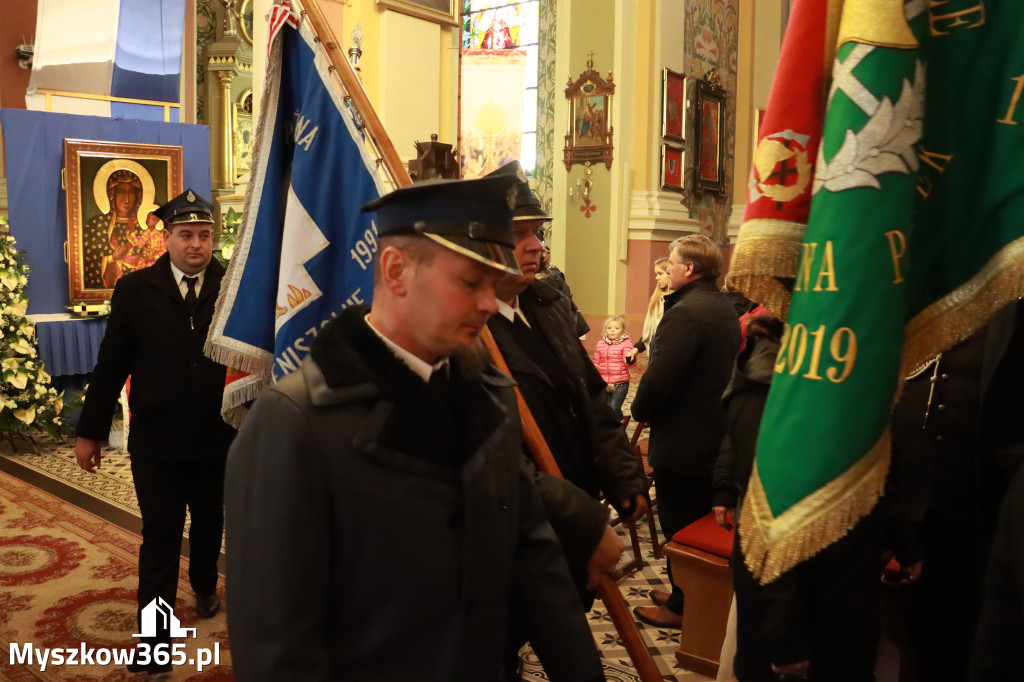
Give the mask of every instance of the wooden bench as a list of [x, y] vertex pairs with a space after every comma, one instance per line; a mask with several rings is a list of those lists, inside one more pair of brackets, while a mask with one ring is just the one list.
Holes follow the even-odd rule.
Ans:
[[712, 677], [717, 675], [720, 662], [719, 658], [726, 631], [728, 617], [733, 595], [732, 576], [728, 561], [732, 549], [733, 533], [720, 527], [716, 522], [713, 514], [709, 514], [674, 534], [671, 542], [667, 543], [664, 551], [668, 555], [674, 582], [685, 593], [685, 605], [679, 647], [675, 655], [679, 664], [688, 670]]

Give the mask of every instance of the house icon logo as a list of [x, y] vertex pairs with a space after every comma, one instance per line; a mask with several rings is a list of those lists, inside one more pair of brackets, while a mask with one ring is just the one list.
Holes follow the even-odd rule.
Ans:
[[170, 637], [195, 637], [196, 628], [181, 628], [179, 620], [174, 616], [173, 608], [158, 596], [143, 608], [141, 618], [141, 633], [131, 635], [135, 637], [156, 637], [159, 631], [168, 631]]

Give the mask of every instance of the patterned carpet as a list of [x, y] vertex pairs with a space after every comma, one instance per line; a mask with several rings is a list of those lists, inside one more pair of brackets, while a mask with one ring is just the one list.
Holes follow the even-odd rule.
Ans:
[[[120, 447], [102, 447], [102, 461], [95, 473], [86, 472], [77, 465], [73, 439], [63, 442], [43, 437], [37, 439], [35, 448], [26, 443], [16, 441], [17, 449], [13, 454], [8, 443], [0, 443], [0, 458], [8, 461], [7, 466], [0, 460], [0, 467], [16, 476], [24, 478], [22, 469], [36, 474], [26, 479], [64, 498], [81, 505], [83, 497], [88, 498], [87, 509], [113, 522], [135, 531], [141, 531], [141, 523], [126, 525], [120, 520], [125, 516], [141, 519], [127, 451]], [[185, 537], [189, 537], [190, 517], [186, 512]]]
[[115, 447], [103, 447], [101, 466], [95, 473], [86, 472], [77, 465], [74, 450], [74, 441], [60, 442], [43, 437], [37, 440], [37, 452], [20, 442], [16, 456], [11, 456], [7, 448], [0, 453], [18, 465], [34, 471], [54, 481], [82, 492], [138, 516], [139, 511], [131, 473], [129, 457], [125, 450]]
[[[136, 572], [139, 537], [17, 479], [0, 472], [0, 679], [13, 681], [66, 680], [74, 682], [106, 682], [147, 679], [145, 675], [131, 675], [120, 665], [41, 665], [37, 662], [11, 662], [11, 646], [31, 643], [37, 648], [101, 648], [115, 652], [134, 646]], [[188, 586], [187, 560], [183, 558], [179, 570], [178, 608], [175, 613], [184, 628], [198, 628], [195, 637], [182, 638], [187, 658], [195, 658], [197, 647], [210, 648], [220, 646], [220, 664], [198, 673], [194, 667], [182, 666], [162, 679], [198, 681], [232, 679], [224, 611], [209, 620], [198, 620], [192, 607], [193, 597]], [[223, 579], [218, 588], [223, 593]]]

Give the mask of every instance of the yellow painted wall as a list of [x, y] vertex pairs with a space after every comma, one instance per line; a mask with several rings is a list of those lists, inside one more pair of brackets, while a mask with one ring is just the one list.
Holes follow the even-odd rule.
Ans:
[[753, 146], [753, 110], [766, 108], [780, 52], [784, 28], [782, 23], [783, 9], [783, 0], [756, 0], [756, 2], [740, 2], [738, 42], [739, 46], [738, 65], [736, 157], [733, 200], [735, 204], [744, 204], [746, 200], [746, 185], [750, 170]]
[[[651, 160], [650, 125], [661, 113], [656, 113], [660, 107], [661, 93], [651, 74], [658, 70], [657, 41], [653, 40], [638, 41], [634, 39], [635, 61], [632, 78], [635, 83], [633, 107], [635, 125], [632, 130], [632, 188], [637, 191], [652, 188], [655, 181], [654, 165]], [[639, 0], [636, 4], [636, 35], [656, 36], [657, 32], [656, 16], [657, 12], [657, 0]]]
[[[617, 220], [611, 203], [611, 173], [603, 163], [593, 167], [593, 189], [589, 199], [598, 208], [589, 219], [578, 209], [583, 202], [579, 196], [569, 198], [563, 215], [554, 217], [564, 225], [566, 235], [565, 272], [576, 303], [586, 313], [601, 315], [607, 312], [612, 273], [611, 261], [612, 253], [610, 236]], [[575, 0], [569, 32], [568, 59], [567, 69], [573, 80], [585, 70], [589, 51], [593, 51], [594, 69], [604, 77], [614, 66], [615, 16], [616, 0]], [[577, 163], [568, 174], [568, 186], [575, 186], [577, 178], [583, 178], [583, 166]], [[620, 128], [613, 115], [614, 142], [618, 151], [619, 136], [630, 134]], [[565, 173], [564, 165], [556, 164], [555, 175]], [[560, 142], [564, 141], [563, 134], [556, 137]]]
[[745, 204], [747, 192], [746, 181], [752, 160], [753, 131], [754, 51], [754, 36], [755, 20], [754, 2], [741, 2], [739, 6], [738, 29], [736, 133], [734, 176], [732, 184], [734, 204]]
[[[399, 155], [407, 161], [415, 155], [414, 141], [428, 141], [431, 134], [437, 133], [441, 141], [455, 144], [457, 127], [458, 53], [458, 29], [377, 7], [375, 0], [351, 0], [344, 8], [345, 37], [339, 39], [346, 48], [351, 44], [351, 33], [357, 24], [361, 26], [363, 39], [360, 64], [364, 89], [382, 120]], [[319, 0], [328, 3], [335, 0]]]

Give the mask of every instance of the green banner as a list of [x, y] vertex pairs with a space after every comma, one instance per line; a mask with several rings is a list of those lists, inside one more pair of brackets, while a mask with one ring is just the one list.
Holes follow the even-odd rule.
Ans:
[[954, 344], [980, 328], [995, 310], [1021, 294], [1022, 259], [1017, 251], [1024, 228], [1024, 120], [1024, 102], [1016, 109], [1024, 76], [1024, 42], [1014, 35], [1024, 24], [1024, 2], [998, 1], [845, 0], [822, 139], [814, 172], [813, 197], [781, 348], [759, 438], [755, 466], [741, 516], [741, 542], [749, 569], [766, 583], [837, 540], [874, 507], [883, 489], [889, 461], [889, 417], [903, 369]]

